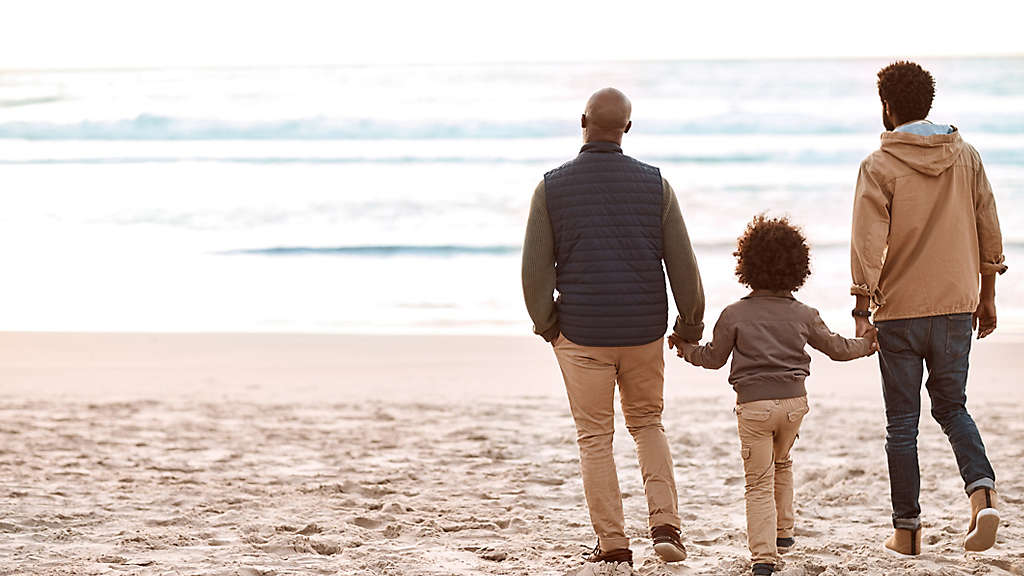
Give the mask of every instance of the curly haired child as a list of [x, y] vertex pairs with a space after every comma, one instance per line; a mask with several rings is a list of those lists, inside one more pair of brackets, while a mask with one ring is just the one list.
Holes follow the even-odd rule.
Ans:
[[670, 339], [678, 354], [693, 365], [718, 370], [732, 356], [729, 380], [737, 395], [736, 413], [745, 475], [745, 495], [748, 545], [751, 550], [754, 575], [772, 575], [780, 552], [794, 546], [793, 474], [790, 453], [803, 418], [809, 410], [804, 382], [809, 373], [810, 357], [804, 349], [807, 344], [840, 362], [871, 355], [877, 347], [874, 333], [850, 340], [830, 331], [816, 310], [796, 300], [793, 295], [810, 276], [809, 247], [801, 231], [784, 218], [755, 217], [738, 241], [736, 274], [741, 282], [752, 290], [750, 294], [724, 309], [714, 329], [712, 343], [701, 346]]

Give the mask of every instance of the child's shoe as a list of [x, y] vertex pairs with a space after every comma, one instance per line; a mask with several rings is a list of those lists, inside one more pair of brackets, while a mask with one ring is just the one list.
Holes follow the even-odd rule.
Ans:
[[894, 555], [908, 558], [918, 556], [921, 552], [921, 548], [922, 530], [920, 526], [913, 530], [897, 528], [891, 536], [885, 541], [885, 548], [887, 552]]
[[969, 530], [964, 542], [964, 548], [968, 551], [983, 551], [992, 547], [995, 542], [1000, 519], [999, 513], [996, 509], [996, 491], [990, 488], [982, 487], [971, 493], [970, 500], [972, 512]]
[[687, 553], [681, 541], [680, 531], [674, 527], [669, 525], [663, 525], [652, 528], [651, 532], [653, 543], [653, 548], [660, 558], [666, 562], [681, 562], [687, 558]]
[[784, 554], [789, 552], [794, 547], [795, 543], [795, 539], [791, 537], [787, 538], [777, 538], [776, 542], [778, 554]]
[[761, 563], [757, 564], [754, 564], [752, 568], [752, 576], [771, 576], [774, 572], [775, 566], [772, 564], [768, 564]]

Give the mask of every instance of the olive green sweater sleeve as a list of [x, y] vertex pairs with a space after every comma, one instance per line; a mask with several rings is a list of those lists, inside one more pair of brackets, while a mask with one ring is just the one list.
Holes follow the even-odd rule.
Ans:
[[663, 179], [664, 199], [663, 222], [663, 241], [664, 263], [678, 313], [673, 330], [676, 335], [684, 340], [697, 342], [701, 340], [704, 328], [703, 322], [705, 303], [705, 298], [700, 273], [676, 195], [667, 180]]
[[522, 283], [526, 307], [534, 325], [534, 332], [550, 343], [559, 335], [558, 316], [554, 301], [554, 293], [556, 282], [554, 235], [547, 208], [543, 179], [535, 190], [531, 203], [522, 254]]

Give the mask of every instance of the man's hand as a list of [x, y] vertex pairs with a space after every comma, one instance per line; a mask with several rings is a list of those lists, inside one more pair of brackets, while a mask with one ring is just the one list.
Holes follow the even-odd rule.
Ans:
[[984, 338], [996, 330], [997, 324], [997, 312], [994, 298], [982, 298], [973, 316], [973, 327], [978, 333], [977, 338], [980, 339]]
[[855, 317], [855, 333], [856, 337], [864, 337], [871, 331], [875, 329], [869, 318], [857, 316], [859, 317]]

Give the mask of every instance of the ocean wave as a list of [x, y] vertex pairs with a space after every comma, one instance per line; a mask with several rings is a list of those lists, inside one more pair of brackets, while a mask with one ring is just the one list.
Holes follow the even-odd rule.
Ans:
[[[468, 119], [453, 121], [438, 119], [400, 122], [387, 120], [330, 118], [322, 116], [269, 121], [235, 122], [216, 119], [186, 118], [152, 114], [142, 114], [133, 118], [105, 121], [87, 120], [75, 123], [29, 122], [24, 121], [0, 123], [0, 139], [49, 140], [131, 140], [154, 141], [197, 140], [417, 140], [444, 139], [507, 139], [569, 137], [579, 135], [578, 124], [567, 120], [536, 119], [502, 122]], [[729, 115], [687, 120], [671, 120], [647, 123], [635, 130], [637, 134], [664, 135], [759, 134], [800, 135], [852, 134], [878, 131], [876, 119], [844, 119], [782, 115], [759, 115], [739, 117]], [[976, 132], [999, 134], [1024, 134], [1024, 115], [1011, 114], [966, 120], [960, 123]]]
[[[300, 256], [320, 255], [325, 256], [349, 256], [372, 257], [403, 256], [431, 257], [474, 256], [515, 256], [521, 254], [521, 245], [491, 245], [487, 246], [471, 245], [349, 245], [347, 246], [279, 246], [221, 251], [221, 255]], [[721, 241], [693, 241], [694, 248], [712, 251], [735, 250], [735, 240]], [[816, 250], [848, 249], [848, 243], [836, 241], [816, 243], [812, 247]]]
[[[0, 165], [99, 165], [209, 163], [260, 165], [284, 165], [297, 164], [320, 165], [375, 164], [398, 165], [427, 164], [480, 165], [511, 165], [556, 164], [565, 160], [565, 155], [555, 156], [433, 156], [428, 154], [421, 156], [406, 155], [396, 156], [222, 156], [150, 156], [35, 158], [0, 159]], [[680, 164], [755, 164], [760, 163], [813, 165], [848, 164], [859, 162], [863, 156], [862, 150], [775, 150], [746, 153], [698, 154], [643, 154], [643, 161], [657, 165]], [[1018, 149], [988, 149], [982, 153], [987, 165], [1024, 164], [1024, 146]]]
[[15, 98], [0, 99], [0, 108], [12, 108], [54, 103], [59, 102], [64, 100], [64, 98], [59, 96], [43, 96], [39, 97]]
[[452, 245], [376, 245], [374, 246], [347, 246], [325, 247], [297, 246], [279, 246], [250, 249], [229, 250], [220, 253], [226, 255], [302, 256], [309, 255], [358, 256], [371, 257], [394, 256], [453, 256], [476, 255], [495, 256], [517, 254], [522, 250], [519, 246], [500, 245], [496, 246]]
[[[0, 159], [0, 165], [13, 165], [30, 164], [34, 165], [67, 164], [157, 164], [185, 162], [259, 164], [526, 164], [564, 162], [564, 156], [511, 157], [487, 156], [426, 156], [345, 157], [325, 157], [321, 156], [297, 157], [275, 156], [271, 157], [245, 156], [238, 157], [216, 156], [89, 157]], [[720, 156], [704, 155], [697, 156], [683, 155], [645, 155], [644, 159], [649, 162], [676, 163], [748, 163], [780, 161], [785, 159], [766, 154], [725, 154]]]

